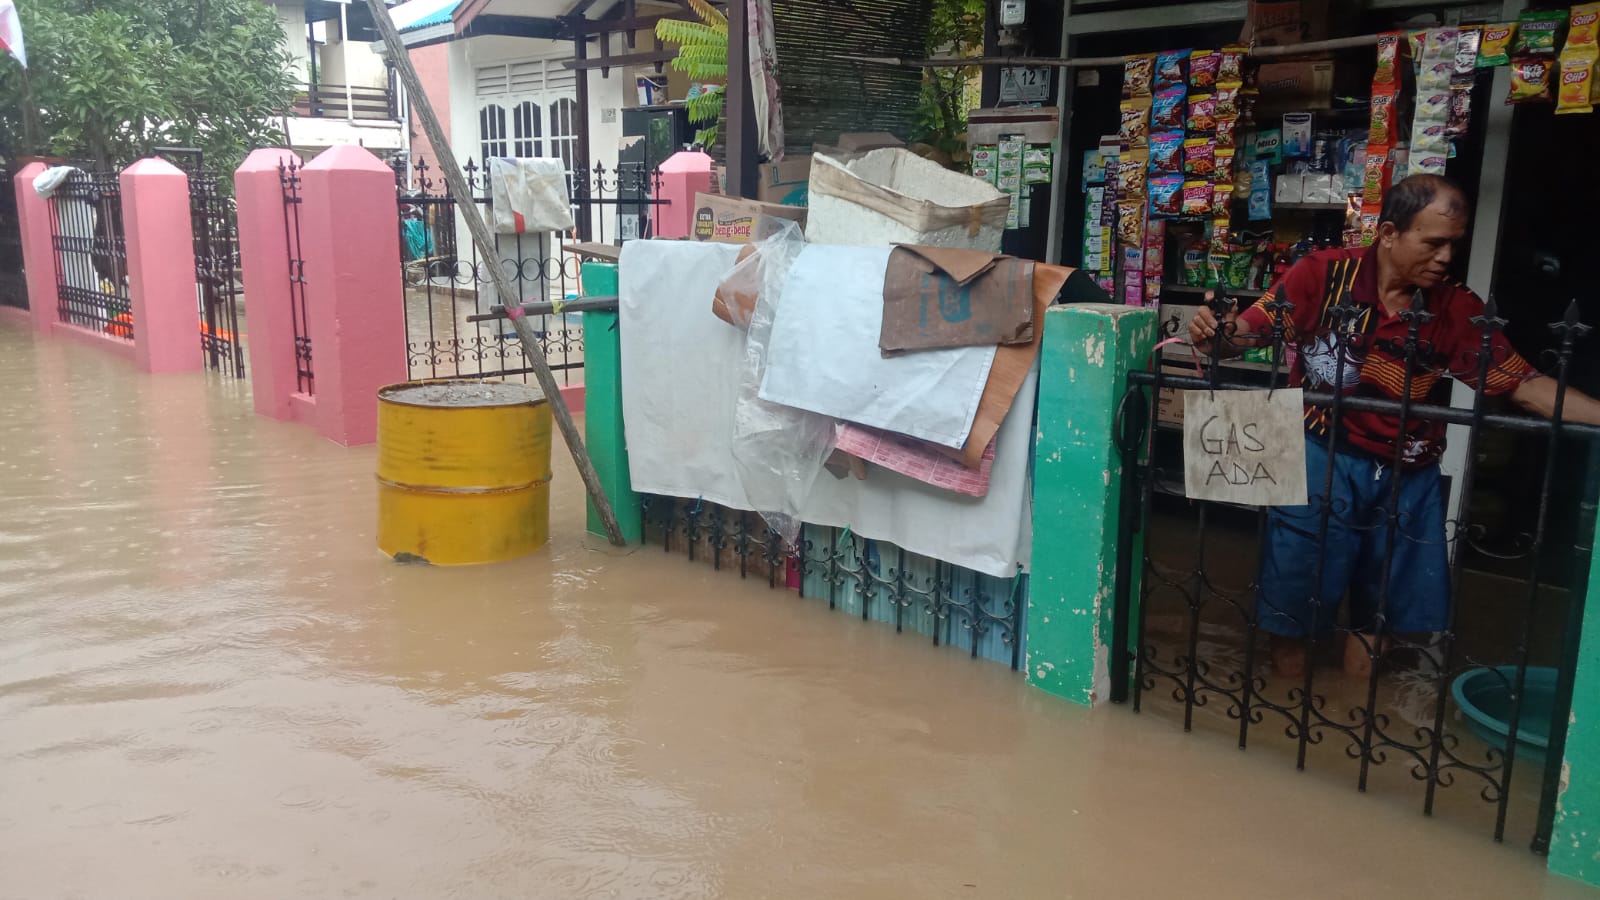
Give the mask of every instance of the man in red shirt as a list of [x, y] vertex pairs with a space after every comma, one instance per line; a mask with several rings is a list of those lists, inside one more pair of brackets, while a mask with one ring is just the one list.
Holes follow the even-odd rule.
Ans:
[[[1289, 678], [1304, 675], [1308, 639], [1330, 636], [1341, 600], [1350, 595], [1350, 629], [1374, 632], [1381, 611], [1387, 632], [1419, 635], [1447, 627], [1450, 584], [1439, 467], [1445, 441], [1444, 423], [1409, 420], [1402, 435], [1398, 416], [1343, 408], [1336, 434], [1328, 407], [1306, 406], [1309, 505], [1270, 509], [1257, 601], [1257, 624], [1272, 636], [1273, 670]], [[1205, 353], [1221, 328], [1223, 354], [1269, 343], [1274, 326], [1283, 327], [1286, 345], [1298, 351], [1290, 384], [1318, 390], [1398, 400], [1406, 390], [1406, 348], [1415, 312], [1423, 313], [1409, 387], [1412, 402], [1423, 402], [1445, 375], [1477, 387], [1482, 331], [1470, 321], [1485, 309], [1475, 294], [1446, 275], [1455, 247], [1467, 231], [1467, 202], [1459, 186], [1440, 176], [1416, 175], [1397, 183], [1386, 196], [1375, 243], [1369, 248], [1323, 250], [1300, 260], [1258, 304], [1221, 322], [1204, 306], [1190, 325], [1190, 340]], [[1529, 411], [1549, 417], [1555, 410], [1556, 381], [1537, 372], [1495, 331], [1485, 389], [1490, 396], [1504, 394]], [[1376, 638], [1352, 638], [1345, 645], [1345, 670], [1364, 675], [1382, 650]], [[1600, 425], [1600, 403], [1569, 387], [1562, 420]], [[1388, 544], [1388, 503], [1398, 478], [1398, 517], [1386, 587], [1384, 559]], [[1293, 304], [1287, 312], [1267, 308], [1276, 299]], [[1335, 310], [1350, 304], [1358, 311], [1346, 318]], [[1319, 552], [1323, 554], [1321, 585], [1315, 583]], [[1322, 510], [1331, 505], [1325, 535]]]

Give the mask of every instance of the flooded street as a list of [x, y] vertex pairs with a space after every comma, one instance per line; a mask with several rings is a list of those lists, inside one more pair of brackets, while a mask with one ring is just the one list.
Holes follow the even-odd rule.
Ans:
[[394, 564], [375, 549], [375, 452], [325, 443], [309, 429], [253, 416], [246, 384], [195, 375], [148, 377], [92, 348], [34, 338], [16, 318], [0, 322], [0, 695], [0, 898], [977, 898], [1573, 898], [1591, 895], [1554, 875], [1521, 842], [1495, 845], [1478, 825], [1423, 818], [1408, 796], [1360, 795], [1347, 784], [1120, 707], [1084, 710], [1029, 688], [1015, 672], [912, 638], [651, 548], [622, 551], [582, 534], [582, 487], [558, 446], [550, 548], [518, 563], [454, 570]]

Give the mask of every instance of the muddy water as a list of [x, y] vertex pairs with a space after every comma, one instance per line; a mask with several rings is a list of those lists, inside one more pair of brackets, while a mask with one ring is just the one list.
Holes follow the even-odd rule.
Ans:
[[1423, 819], [1412, 806], [1258, 760], [1153, 716], [1072, 707], [1030, 689], [1011, 673], [654, 551], [623, 553], [582, 537], [578, 481], [558, 453], [552, 546], [514, 565], [452, 570], [395, 565], [374, 550], [373, 452], [323, 444], [306, 429], [253, 417], [244, 386], [187, 376], [143, 377], [87, 348], [34, 341], [8, 320], [0, 320], [0, 763], [0, 898], [347, 897], [445, 898], [1314, 897], [1578, 897], [1520, 846], [1497, 847], [1477, 831]]

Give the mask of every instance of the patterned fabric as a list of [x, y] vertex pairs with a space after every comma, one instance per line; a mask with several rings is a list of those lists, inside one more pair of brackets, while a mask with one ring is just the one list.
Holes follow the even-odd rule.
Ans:
[[[1301, 260], [1259, 302], [1240, 315], [1253, 333], [1266, 334], [1281, 320], [1288, 344], [1298, 349], [1290, 384], [1328, 391], [1336, 382], [1346, 395], [1401, 399], [1407, 388], [1406, 343], [1411, 325], [1403, 315], [1387, 313], [1379, 301], [1376, 248], [1322, 250]], [[1483, 333], [1471, 320], [1483, 312], [1483, 302], [1467, 288], [1448, 279], [1425, 292], [1425, 311], [1434, 316], [1420, 327], [1416, 357], [1409, 372], [1411, 401], [1423, 402], [1444, 376], [1477, 387]], [[1343, 408], [1340, 431], [1334, 443], [1389, 463], [1401, 443], [1401, 464], [1411, 469], [1433, 463], [1443, 454], [1446, 427], [1442, 422], [1409, 420], [1402, 437], [1398, 417]], [[1490, 362], [1485, 388], [1488, 395], [1508, 394], [1537, 372], [1511, 348], [1499, 331], [1490, 340]], [[1336, 308], [1342, 297], [1359, 310], [1343, 327], [1349, 330], [1342, 367], [1335, 349]], [[1331, 409], [1308, 405], [1305, 415], [1308, 434], [1330, 438]], [[1269, 311], [1265, 306], [1278, 297], [1294, 305], [1286, 312]]]

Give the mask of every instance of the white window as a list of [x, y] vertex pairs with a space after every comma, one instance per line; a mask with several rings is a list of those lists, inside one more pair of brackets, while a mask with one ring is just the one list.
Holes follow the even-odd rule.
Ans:
[[578, 163], [576, 159], [577, 129], [583, 124], [577, 121], [576, 88], [577, 71], [566, 67], [561, 60], [525, 60], [480, 67], [475, 70], [475, 85], [480, 117], [479, 123], [480, 163], [485, 168], [489, 157], [560, 157], [570, 176]]

